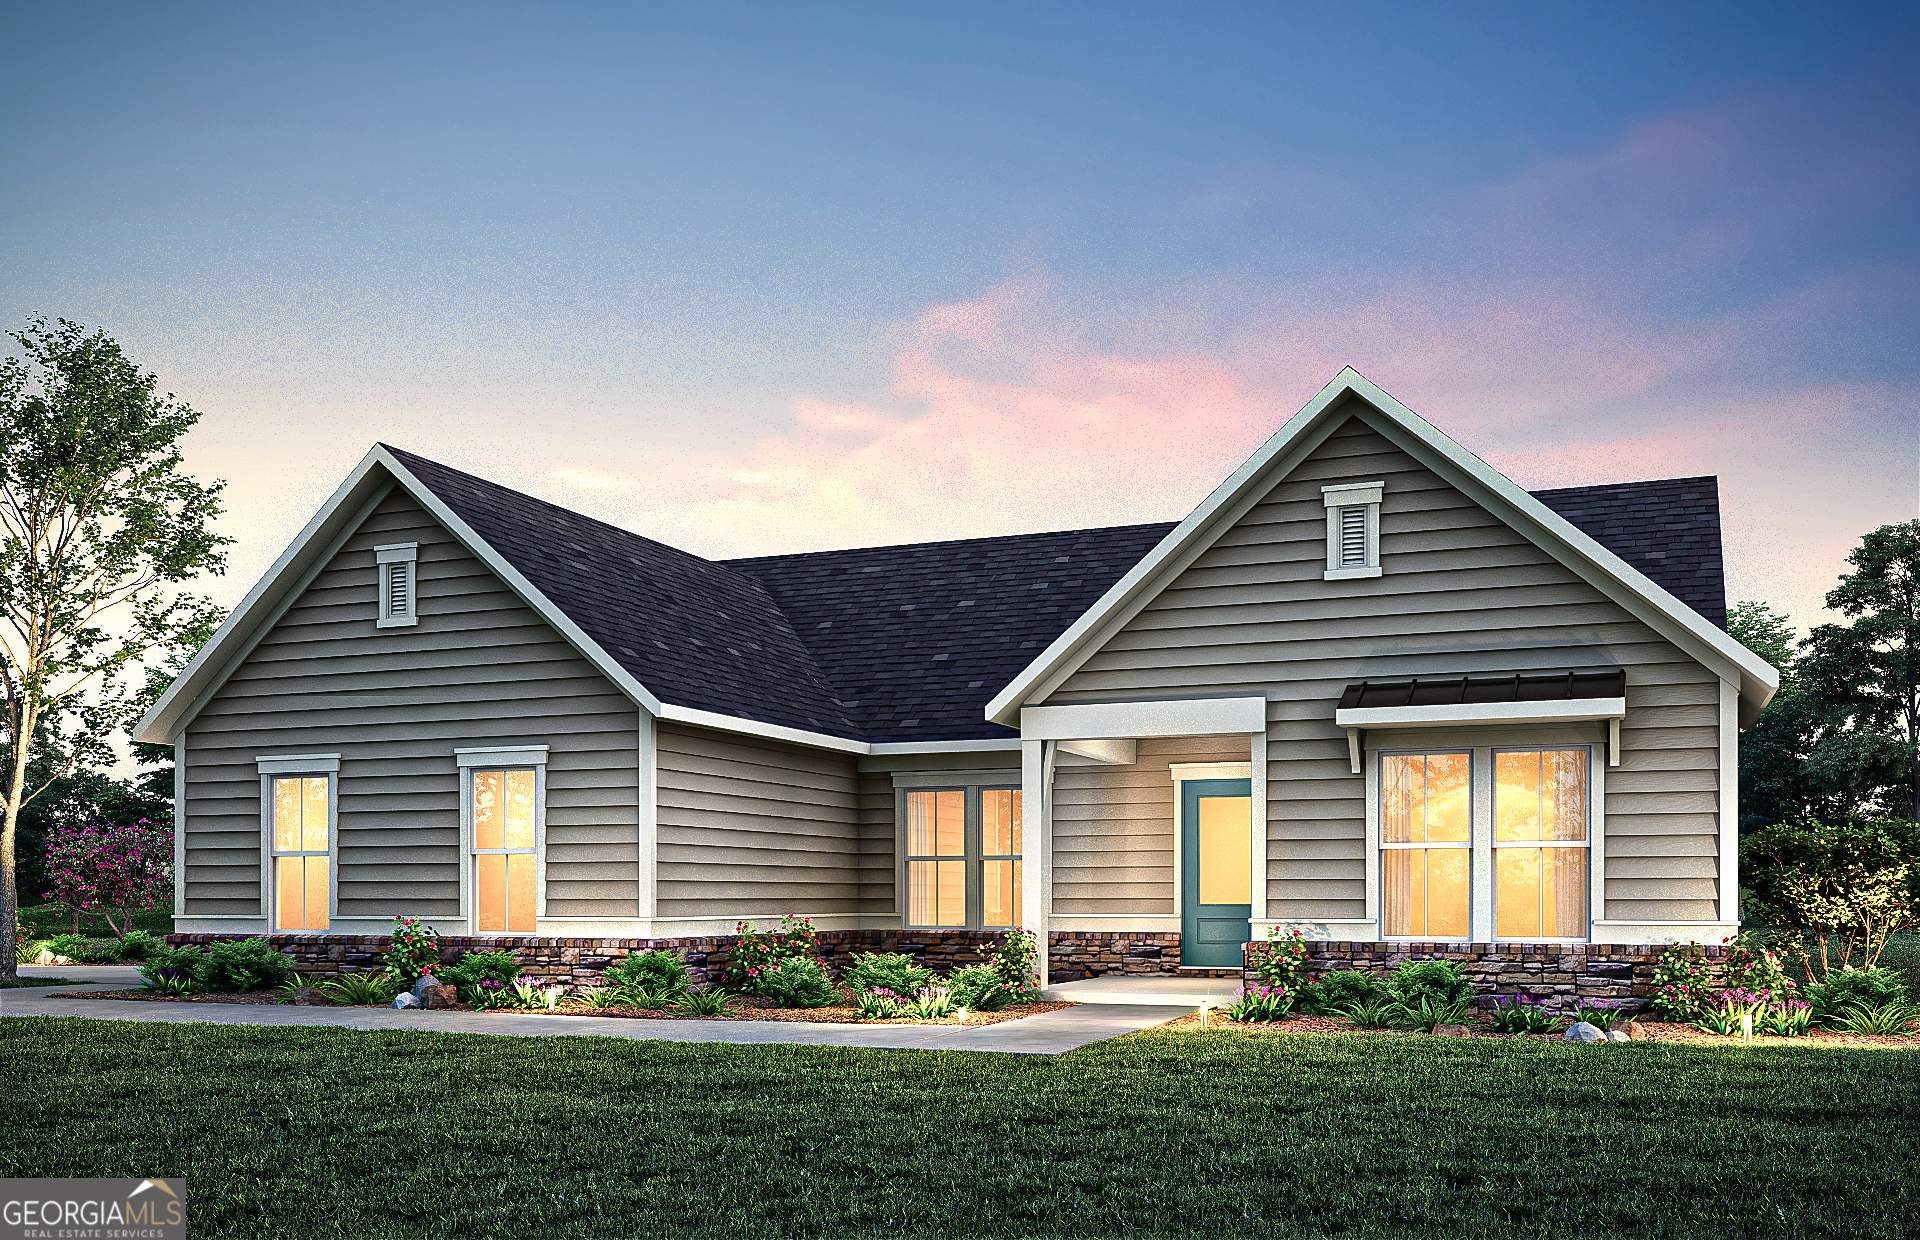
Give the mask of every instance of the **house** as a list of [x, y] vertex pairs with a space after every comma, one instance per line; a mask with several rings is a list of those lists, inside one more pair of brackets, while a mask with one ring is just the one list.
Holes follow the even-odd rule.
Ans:
[[1176, 942], [1186, 967], [1236, 967], [1243, 943], [1277, 924], [1325, 941], [1604, 944], [1715, 940], [1736, 928], [1736, 739], [1777, 687], [1774, 670], [1726, 635], [1715, 479], [1690, 478], [1528, 493], [1350, 369], [1337, 377], [1181, 522], [712, 562], [387, 446], [375, 446], [138, 726], [139, 739], [176, 747], [180, 931], [377, 934], [408, 913], [453, 933], [625, 939], [712, 935], [792, 911], [828, 929], [1033, 930], [1044, 947], [1079, 934]]

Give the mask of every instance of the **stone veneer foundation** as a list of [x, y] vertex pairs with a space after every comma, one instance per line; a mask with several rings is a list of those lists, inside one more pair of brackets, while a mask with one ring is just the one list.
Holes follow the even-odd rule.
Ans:
[[[1551, 1010], [1568, 1010], [1596, 1000], [1609, 1000], [1630, 1012], [1644, 1009], [1653, 990], [1654, 973], [1664, 945], [1480, 943], [1476, 944], [1305, 941], [1311, 971], [1315, 976], [1330, 970], [1353, 969], [1384, 977], [1406, 961], [1450, 960], [1459, 962], [1484, 1005], [1489, 997], [1527, 995]], [[1727, 948], [1717, 944], [1703, 949], [1707, 957], [1724, 957]], [[1248, 968], [1245, 979], [1257, 982], [1259, 974]]]
[[[1600, 999], [1623, 1002], [1630, 1010], [1646, 1006], [1662, 945], [1470, 944], [1306, 941], [1312, 973], [1352, 968], [1385, 977], [1406, 960], [1458, 960], [1480, 996], [1527, 994], [1555, 1011]], [[438, 939], [443, 959], [452, 962], [468, 951], [510, 948], [520, 957], [525, 975], [576, 989], [594, 984], [603, 971], [633, 951], [672, 950], [684, 956], [694, 985], [720, 980], [738, 936], [641, 939], [449, 936]], [[1106, 976], [1173, 975], [1181, 968], [1179, 933], [1053, 931], [1049, 933], [1050, 984]], [[823, 961], [834, 971], [846, 967], [855, 952], [906, 952], [941, 974], [986, 960], [1003, 937], [997, 932], [960, 930], [824, 930], [816, 933]], [[283, 934], [269, 936], [274, 947], [291, 954], [299, 971], [319, 978], [379, 966], [391, 941], [387, 936]], [[250, 936], [196, 933], [167, 935], [169, 945], [185, 946]], [[1708, 957], [1724, 956], [1726, 948], [1716, 945], [1703, 949]], [[1244, 978], [1256, 982], [1259, 975], [1249, 968]]]

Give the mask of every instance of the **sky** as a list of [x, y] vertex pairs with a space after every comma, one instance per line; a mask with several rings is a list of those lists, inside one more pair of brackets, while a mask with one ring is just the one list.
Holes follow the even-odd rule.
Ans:
[[231, 569], [206, 592], [236, 603], [374, 442], [388, 442], [701, 554], [718, 557], [1177, 519], [1348, 364], [1529, 489], [1713, 473], [1720, 478], [1730, 597], [1764, 599], [1807, 626], [1863, 533], [1918, 509], [1914, 342], [1920, 322], [1920, 11], [1909, 5], [1128, 4], [272, 5], [23, 4], [0, 2], [0, 326], [42, 313], [102, 328], [202, 417], [185, 448], [190, 473], [225, 480]]

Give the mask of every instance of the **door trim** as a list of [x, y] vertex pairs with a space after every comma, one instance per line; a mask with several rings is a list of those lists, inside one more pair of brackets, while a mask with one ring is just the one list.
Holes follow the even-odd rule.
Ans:
[[[1244, 963], [1198, 964], [1192, 960], [1190, 946], [1198, 946], [1197, 925], [1200, 906], [1197, 889], [1191, 905], [1186, 898], [1185, 886], [1189, 876], [1186, 859], [1191, 851], [1197, 864], [1198, 852], [1197, 821], [1189, 821], [1188, 806], [1207, 796], [1243, 797], [1247, 800], [1250, 832], [1257, 822], [1252, 812], [1253, 792], [1251, 774], [1235, 777], [1189, 774], [1185, 778], [1175, 775], [1179, 809], [1176, 814], [1176, 866], [1183, 966], [1223, 968], [1243, 967]], [[1256, 864], [1259, 853], [1249, 838], [1249, 889], [1246, 905], [1247, 936], [1251, 936], [1251, 922], [1255, 906], [1252, 896], [1260, 877]], [[1208, 907], [1239, 907], [1234, 904]], [[1206, 764], [1212, 767], [1229, 764]]]

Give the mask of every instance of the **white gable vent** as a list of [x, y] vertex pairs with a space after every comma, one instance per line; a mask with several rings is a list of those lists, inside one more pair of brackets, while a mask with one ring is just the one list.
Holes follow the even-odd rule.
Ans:
[[1383, 480], [1322, 487], [1327, 516], [1327, 561], [1324, 579], [1333, 580], [1376, 577], [1381, 575], [1379, 547], [1379, 509], [1384, 488]]
[[375, 547], [379, 576], [379, 616], [376, 626], [381, 628], [413, 625], [418, 622], [415, 611], [417, 543], [406, 543]]

